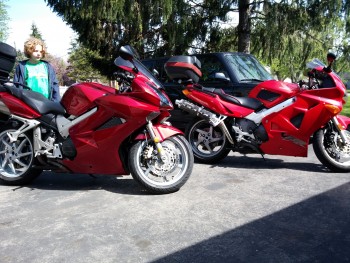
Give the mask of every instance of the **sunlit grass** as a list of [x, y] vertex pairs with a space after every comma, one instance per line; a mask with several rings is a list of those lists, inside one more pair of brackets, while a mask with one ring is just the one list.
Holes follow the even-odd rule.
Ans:
[[342, 109], [341, 115], [344, 115], [350, 117], [350, 99], [348, 94], [348, 96], [347, 102], [343, 107], [343, 111]]

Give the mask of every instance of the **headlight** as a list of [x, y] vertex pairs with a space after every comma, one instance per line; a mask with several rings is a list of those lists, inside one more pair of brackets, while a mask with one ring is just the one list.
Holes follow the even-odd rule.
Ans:
[[147, 83], [155, 92], [159, 97], [160, 99], [160, 106], [162, 107], [173, 108], [173, 104], [172, 103], [163, 92], [150, 83]]

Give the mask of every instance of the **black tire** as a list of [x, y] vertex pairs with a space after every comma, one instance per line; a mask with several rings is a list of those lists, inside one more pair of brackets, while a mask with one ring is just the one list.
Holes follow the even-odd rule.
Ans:
[[164, 162], [161, 162], [151, 141], [139, 141], [132, 145], [129, 154], [129, 167], [132, 177], [144, 187], [151, 192], [157, 194], [166, 194], [178, 191], [185, 183], [188, 179], [193, 169], [193, 155], [189, 145], [185, 138], [180, 135], [176, 135], [161, 142], [165, 158]]
[[214, 127], [207, 121], [203, 119], [196, 119], [188, 125], [185, 132], [187, 140], [188, 140], [194, 155], [195, 161], [202, 163], [211, 164], [216, 163], [225, 158], [229, 154], [230, 150], [229, 148], [230, 144], [222, 128], [218, 126]]
[[[346, 145], [342, 145], [340, 135], [335, 131], [328, 126], [327, 128], [318, 130], [314, 135], [313, 140], [313, 147], [315, 154], [322, 164], [334, 172], [350, 172], [350, 142]], [[345, 131], [348, 142], [350, 140], [350, 131]]]
[[30, 134], [26, 133], [19, 135], [16, 141], [12, 142], [10, 141], [9, 132], [13, 132], [17, 130], [11, 125], [7, 125], [0, 128], [0, 182], [7, 185], [23, 185], [28, 184], [41, 174], [42, 170], [34, 169], [33, 167], [34, 155], [34, 151], [33, 147], [32, 138]]

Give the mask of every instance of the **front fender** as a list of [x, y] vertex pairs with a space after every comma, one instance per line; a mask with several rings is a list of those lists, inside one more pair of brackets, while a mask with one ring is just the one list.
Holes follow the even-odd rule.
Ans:
[[[158, 137], [161, 143], [163, 141], [166, 139], [175, 135], [179, 134], [183, 135], [183, 132], [176, 128], [172, 126], [163, 124], [157, 124], [153, 125], [153, 130], [157, 138]], [[135, 140], [144, 140], [149, 138], [149, 137], [148, 133], [146, 136], [144, 133], [139, 133], [135, 138]]]
[[345, 129], [350, 130], [350, 118], [346, 116], [342, 115], [337, 115], [336, 117], [340, 125], [341, 124], [344, 128]]

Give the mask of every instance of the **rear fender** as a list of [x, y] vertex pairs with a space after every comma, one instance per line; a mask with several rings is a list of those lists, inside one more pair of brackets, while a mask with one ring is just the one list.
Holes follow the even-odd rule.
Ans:
[[14, 114], [25, 118], [32, 119], [38, 118], [42, 116], [41, 115], [22, 101], [9, 93], [5, 92], [0, 92], [0, 112], [5, 114], [8, 115]]
[[[172, 136], [179, 134], [183, 135], [183, 132], [176, 128], [175, 127], [163, 124], [157, 124], [153, 125], [153, 130], [157, 138], [159, 138], [160, 143], [161, 142]], [[141, 133], [135, 137], [135, 140], [143, 140], [148, 139], [151, 137], [147, 134]]]

